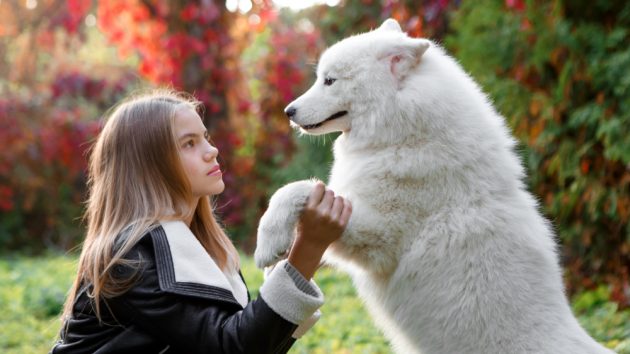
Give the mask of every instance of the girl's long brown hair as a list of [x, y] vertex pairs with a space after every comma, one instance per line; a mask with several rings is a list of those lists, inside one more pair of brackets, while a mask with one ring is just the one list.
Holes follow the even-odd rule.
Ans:
[[133, 277], [123, 281], [112, 278], [110, 274], [114, 266], [121, 264], [138, 267], [122, 257], [149, 231], [165, 220], [192, 220], [190, 228], [208, 253], [223, 270], [234, 271], [238, 268], [238, 253], [215, 218], [208, 196], [201, 198], [194, 210], [189, 210], [193, 202], [191, 188], [180, 161], [174, 126], [176, 111], [183, 108], [197, 111], [201, 103], [186, 95], [169, 90], [160, 90], [127, 99], [112, 110], [90, 154], [88, 183], [89, 194], [85, 216], [87, 223], [87, 232], [79, 260], [77, 275], [64, 305], [62, 320], [71, 316], [76, 295], [81, 285], [91, 285], [88, 294], [94, 300], [96, 315], [101, 318], [100, 302], [104, 299], [122, 294], [133, 284]]

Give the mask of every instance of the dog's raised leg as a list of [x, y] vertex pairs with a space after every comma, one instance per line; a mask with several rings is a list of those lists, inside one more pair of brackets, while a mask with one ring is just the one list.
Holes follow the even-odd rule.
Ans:
[[351, 262], [360, 268], [374, 274], [390, 274], [397, 266], [402, 252], [404, 233], [410, 231], [401, 226], [399, 222], [392, 221], [396, 217], [370, 207], [365, 201], [355, 197], [352, 201], [352, 215], [346, 228], [341, 238], [332, 244], [324, 258], [326, 263], [335, 264]]
[[288, 184], [277, 190], [270, 199], [268, 208], [262, 217], [259, 224], [257, 235], [257, 244], [254, 256], [257, 267], [263, 268], [274, 264], [284, 257], [291, 245], [295, 236], [295, 231], [299, 216], [305, 205], [309, 195], [317, 182], [317, 180], [304, 180]]

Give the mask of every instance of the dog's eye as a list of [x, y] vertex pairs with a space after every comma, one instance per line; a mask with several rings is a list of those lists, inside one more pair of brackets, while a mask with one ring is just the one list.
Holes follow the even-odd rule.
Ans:
[[327, 76], [324, 80], [324, 85], [329, 86], [331, 86], [336, 80], [336, 79], [328, 77]]

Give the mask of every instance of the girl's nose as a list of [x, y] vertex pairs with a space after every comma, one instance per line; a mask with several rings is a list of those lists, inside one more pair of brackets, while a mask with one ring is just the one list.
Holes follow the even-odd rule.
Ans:
[[215, 159], [218, 155], [218, 151], [219, 152], [217, 148], [209, 144], [208, 143], [208, 148], [206, 152], [204, 154], [204, 159], [207, 161], [211, 161]]

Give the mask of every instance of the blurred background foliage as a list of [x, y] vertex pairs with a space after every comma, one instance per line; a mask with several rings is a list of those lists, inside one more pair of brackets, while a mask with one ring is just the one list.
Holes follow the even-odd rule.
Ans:
[[557, 230], [567, 287], [571, 296], [603, 296], [599, 289], [621, 309], [630, 306], [630, 261], [630, 69], [630, 2], [618, 0], [477, 0], [345, 0], [335, 6], [317, 5], [298, 11], [279, 7], [270, 0], [186, 0], [0, 0], [0, 255], [38, 255], [51, 250], [66, 251], [80, 244], [84, 229], [81, 220], [85, 190], [86, 154], [102, 123], [100, 118], [119, 98], [143, 88], [164, 85], [191, 92], [205, 104], [204, 119], [220, 152], [227, 189], [216, 201], [217, 211], [236, 242], [247, 253], [254, 248], [256, 226], [270, 195], [284, 183], [313, 176], [325, 180], [330, 166], [332, 137], [299, 137], [289, 126], [283, 112], [284, 106], [307, 88], [314, 79], [314, 71], [320, 52], [341, 38], [375, 28], [386, 18], [396, 18], [410, 35], [431, 38], [445, 47], [481, 85], [507, 120], [520, 143], [519, 150], [528, 172], [528, 186], [541, 202], [541, 208]]

